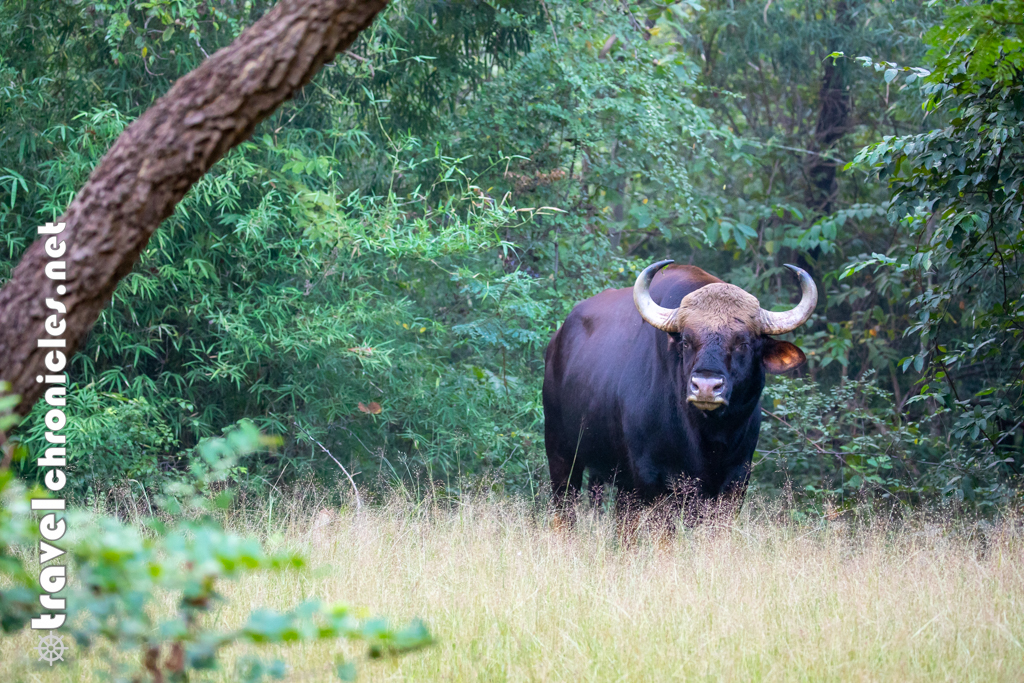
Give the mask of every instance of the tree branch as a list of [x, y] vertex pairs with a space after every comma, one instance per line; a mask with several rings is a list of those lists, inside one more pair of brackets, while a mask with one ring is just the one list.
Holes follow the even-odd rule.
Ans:
[[348, 471], [330, 452], [323, 444], [316, 439], [296, 421], [292, 423], [311, 440], [319, 446], [328, 457], [336, 463], [348, 479], [353, 489], [355, 497], [357, 513], [360, 510], [362, 505], [360, 496], [352, 475]]
[[[256, 126], [311, 79], [323, 65], [352, 44], [359, 32], [368, 26], [388, 0], [283, 0], [233, 42], [176, 82], [170, 90], [119, 136], [58, 222], [67, 224], [56, 239], [65, 241], [66, 281], [50, 281], [43, 271], [49, 259], [41, 239], [31, 245], [0, 293], [0, 377], [12, 383], [12, 392], [23, 396], [16, 411], [24, 416], [46, 388], [34, 378], [44, 373], [44, 350], [37, 347], [36, 339], [47, 338], [43, 322], [53, 311], [46, 308], [44, 299], [55, 298], [67, 307], [64, 354], [69, 358], [81, 345], [122, 278], [129, 274], [158, 225], [169, 216], [190, 187], [228, 151], [249, 137]], [[66, 296], [57, 296], [57, 284], [66, 285]]]

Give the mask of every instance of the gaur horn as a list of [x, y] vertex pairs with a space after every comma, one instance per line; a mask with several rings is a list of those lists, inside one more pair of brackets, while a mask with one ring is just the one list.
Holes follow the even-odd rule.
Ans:
[[650, 295], [649, 288], [655, 274], [663, 267], [674, 262], [670, 259], [657, 262], [649, 266], [642, 271], [634, 284], [633, 295], [635, 305], [643, 319], [654, 327], [663, 331], [671, 333], [678, 333], [676, 315], [677, 309], [664, 308], [653, 301]]
[[802, 295], [801, 300], [797, 306], [789, 311], [775, 312], [760, 309], [760, 318], [763, 334], [783, 334], [794, 330], [809, 319], [817, 303], [817, 292], [815, 284], [810, 275], [802, 269], [789, 264], [784, 264], [799, 277]]

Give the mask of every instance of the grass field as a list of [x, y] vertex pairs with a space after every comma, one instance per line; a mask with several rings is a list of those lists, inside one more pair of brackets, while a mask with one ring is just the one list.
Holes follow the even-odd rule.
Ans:
[[[311, 596], [365, 606], [372, 612], [398, 620], [423, 617], [438, 640], [436, 645], [392, 662], [375, 662], [360, 666], [362, 681], [1024, 681], [1024, 535], [1019, 518], [993, 523], [952, 522], [939, 516], [851, 518], [794, 523], [780, 510], [750, 500], [738, 518], [682, 531], [666, 543], [643, 540], [622, 548], [608, 515], [584, 514], [573, 532], [553, 530], [544, 512], [520, 501], [483, 501], [447, 507], [395, 502], [364, 508], [362, 512], [318, 513], [305, 501], [276, 507], [272, 521], [263, 509], [236, 523], [254, 533], [279, 532], [269, 543], [303, 551], [311, 563], [304, 572], [261, 575], [229, 588], [230, 603], [216, 615], [226, 625], [238, 625], [255, 606], [286, 608]], [[49, 669], [33, 664], [35, 639], [28, 633], [0, 641], [0, 681], [108, 682], [103, 651]], [[328, 681], [335, 653], [358, 650], [334, 643], [271, 649], [289, 664], [288, 681]], [[238, 673], [228, 666], [208, 680], [235, 681]], [[228, 664], [243, 652], [238, 647], [224, 658]]]

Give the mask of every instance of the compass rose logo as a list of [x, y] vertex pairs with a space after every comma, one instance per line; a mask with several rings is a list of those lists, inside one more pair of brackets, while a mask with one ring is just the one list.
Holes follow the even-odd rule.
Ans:
[[39, 661], [47, 661], [51, 667], [55, 661], [63, 661], [63, 655], [69, 648], [63, 644], [63, 637], [55, 635], [51, 631], [48, 635], [42, 636], [36, 649], [39, 654]]

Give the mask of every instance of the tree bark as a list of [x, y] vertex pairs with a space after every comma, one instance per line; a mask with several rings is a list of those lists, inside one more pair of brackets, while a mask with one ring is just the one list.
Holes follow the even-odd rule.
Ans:
[[[846, 75], [847, 65], [844, 61], [826, 58], [823, 63], [824, 68], [819, 96], [819, 113], [814, 136], [814, 148], [819, 151], [808, 159], [807, 171], [809, 182], [807, 192], [807, 205], [825, 215], [832, 214], [838, 194], [837, 169], [838, 162], [832, 158], [825, 156], [848, 131], [850, 127], [851, 100]], [[846, 1], [840, 0], [836, 5], [835, 24], [847, 32], [851, 27], [851, 19]], [[831, 51], [842, 51], [841, 41], [835, 37], [829, 43]]]
[[[228, 151], [249, 137], [256, 126], [311, 79], [323, 65], [352, 44], [361, 30], [367, 27], [388, 0], [283, 0], [235, 40], [181, 79], [116, 140], [58, 222], [66, 223], [57, 239], [65, 242], [66, 281], [51, 281], [43, 271], [50, 260], [40, 239], [31, 245], [0, 292], [0, 377], [12, 384], [12, 392], [23, 396], [16, 412], [24, 416], [46, 388], [35, 377], [47, 374], [43, 360], [48, 348], [37, 348], [37, 339], [51, 339], [44, 329], [46, 317], [56, 313], [44, 304], [48, 297], [63, 303], [67, 310], [64, 354], [70, 360], [111, 298], [117, 283], [129, 273], [157, 227], [169, 215], [191, 186]], [[66, 294], [58, 295], [57, 284], [66, 286]]]

